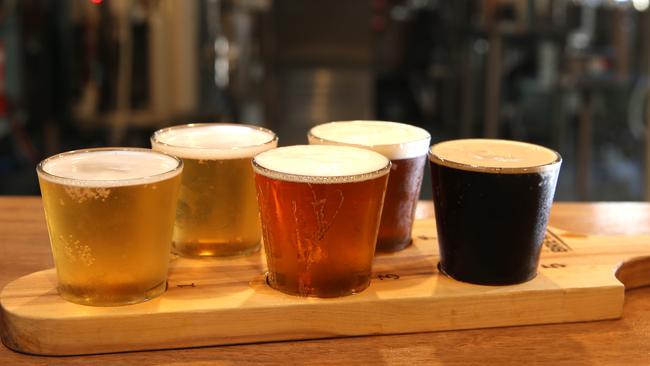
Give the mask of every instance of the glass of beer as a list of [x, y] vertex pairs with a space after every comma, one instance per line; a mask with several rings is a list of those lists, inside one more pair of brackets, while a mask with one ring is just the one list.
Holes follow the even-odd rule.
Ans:
[[58, 292], [66, 300], [84, 305], [107, 306], [131, 304], [154, 298], [165, 291], [175, 210], [183, 164], [179, 159], [147, 149], [127, 148], [99, 148], [67, 152], [45, 159], [37, 166], [37, 170], [54, 261], [58, 277]]
[[562, 159], [558, 153], [545, 147], [522, 142], [486, 139], [465, 139], [442, 142], [431, 147], [429, 155], [432, 174], [433, 196], [441, 260], [439, 266], [442, 272], [455, 279], [466, 282], [488, 285], [506, 285], [524, 282], [535, 277]]
[[260, 154], [253, 159], [268, 270], [267, 281], [272, 288], [292, 295], [320, 297], [337, 297], [360, 292], [370, 285], [371, 269], [384, 195], [390, 168], [390, 161], [378, 153], [354, 147], [299, 145], [275, 149]]
[[183, 172], [172, 245], [174, 252], [185, 257], [216, 257], [248, 255], [259, 250], [261, 237], [258, 209], [251, 160], [256, 154], [276, 147], [278, 139], [272, 131], [260, 127], [240, 124], [214, 123], [175, 126], [156, 131], [151, 139], [153, 149], [174, 155], [182, 159], [185, 166]]
[[377, 243], [376, 250], [380, 252], [394, 252], [406, 248], [411, 242], [411, 234], [416, 207], [419, 196], [425, 163], [430, 141], [430, 136], [428, 132], [421, 128], [401, 123], [378, 121], [343, 121], [341, 122], [332, 122], [316, 126], [309, 131], [308, 138], [310, 144], [333, 144], [355, 146], [372, 150], [382, 154], [391, 160], [392, 166], [390, 172]]

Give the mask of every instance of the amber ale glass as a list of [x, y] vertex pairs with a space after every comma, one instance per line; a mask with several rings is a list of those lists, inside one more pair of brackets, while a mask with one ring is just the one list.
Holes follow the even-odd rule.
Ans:
[[185, 257], [214, 257], [247, 255], [260, 249], [261, 234], [251, 160], [255, 154], [277, 147], [277, 137], [272, 131], [259, 127], [247, 125], [219, 123], [182, 125], [156, 131], [151, 139], [153, 149], [180, 157], [185, 164], [182, 180], [173, 239], [173, 251]]
[[122, 305], [141, 302], [159, 295], [165, 291], [171, 241], [182, 162], [175, 157], [145, 149], [121, 148], [105, 148], [67, 152], [49, 158], [40, 163], [37, 168], [51, 245], [58, 278], [58, 292], [66, 300], [80, 304], [100, 306]]
[[270, 286], [278, 290], [292, 295], [322, 297], [336, 297], [360, 292], [369, 286], [371, 274], [371, 268], [390, 163], [384, 156], [371, 151], [352, 147], [300, 145], [269, 150], [255, 157], [253, 161], [268, 269], [267, 280]]
[[323, 124], [311, 129], [308, 135], [310, 144], [333, 144], [355, 146], [372, 150], [382, 154], [392, 161], [391, 167], [378, 237], [376, 250], [380, 252], [395, 252], [407, 247], [411, 242], [411, 235], [416, 206], [418, 201], [426, 158], [429, 147], [430, 137], [429, 133], [421, 128], [402, 123], [379, 121], [342, 121]]
[[561, 162], [560, 154], [541, 146], [516, 141], [481, 139], [467, 139], [442, 142], [431, 147], [429, 155], [432, 173], [433, 195], [441, 260], [440, 270], [453, 278], [465, 282], [489, 285], [506, 285], [524, 282], [535, 277]]

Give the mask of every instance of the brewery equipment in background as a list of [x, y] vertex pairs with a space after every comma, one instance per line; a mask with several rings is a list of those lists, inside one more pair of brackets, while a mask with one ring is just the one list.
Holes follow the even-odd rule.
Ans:
[[[308, 128], [328, 120], [377, 119], [405, 122], [428, 129], [434, 142], [449, 138], [493, 136], [541, 143], [563, 153], [564, 161], [557, 199], [638, 200], [650, 191], [650, 153], [646, 153], [647, 97], [649, 2], [645, 0], [472, 0], [450, 1], [422, 0], [377, 0], [341, 2], [282, 0], [70, 0], [43, 2], [13, 0], [0, 4], [0, 46], [3, 50], [5, 118], [0, 123], [0, 168], [3, 193], [36, 193], [34, 166], [39, 157], [70, 149], [111, 144], [146, 146], [152, 130], [178, 123], [215, 120], [264, 124], [278, 132], [282, 144], [303, 143]], [[423, 197], [431, 197], [426, 182]]]
[[[647, 45], [648, 1], [579, 1], [557, 0], [533, 1], [499, 0], [446, 2], [426, 0], [377, 1], [385, 6], [378, 13], [385, 25], [378, 33], [380, 37], [391, 40], [393, 47], [381, 53], [392, 57], [375, 59], [382, 67], [377, 68], [377, 117], [381, 119], [417, 120], [430, 128], [433, 141], [458, 137], [479, 137], [488, 136], [529, 141], [551, 146], [562, 153], [565, 158], [557, 194], [557, 199], [586, 200], [641, 200], [644, 191], [650, 192], [650, 178], [644, 181], [643, 171], [650, 171], [645, 165], [645, 139], [643, 135], [644, 118], [635, 118], [636, 132], [628, 127], [628, 112], [631, 93], [647, 73]], [[636, 117], [643, 108], [642, 104], [636, 103]]]
[[134, 130], [147, 130], [144, 136], [153, 129], [182, 121], [248, 119], [259, 124], [262, 120], [262, 97], [256, 92], [262, 76], [263, 68], [259, 63], [258, 36], [255, 17], [269, 8], [270, 1], [216, 0], [192, 1], [158, 0], [108, 0], [104, 1], [71, 1], [71, 19], [78, 32], [77, 38], [85, 56], [78, 60], [79, 65], [90, 71], [78, 80], [80, 93], [73, 104], [74, 118], [87, 128], [107, 128], [110, 132], [109, 144], [141, 144], [142, 136], [137, 135], [137, 141], [129, 141]]

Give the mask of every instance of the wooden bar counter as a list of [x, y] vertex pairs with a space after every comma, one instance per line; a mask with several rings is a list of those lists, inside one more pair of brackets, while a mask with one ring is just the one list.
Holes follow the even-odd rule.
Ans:
[[[183, 365], [234, 364], [418, 364], [439, 365], [462, 364], [554, 364], [587, 365], [650, 364], [650, 287], [627, 291], [622, 319], [582, 323], [514, 327], [383, 336], [374, 336], [291, 342], [282, 342], [228, 346], [68, 357], [47, 357], [21, 354], [0, 346], [0, 365], [55, 364], [113, 365], [117, 364], [140, 365], [166, 364]], [[0, 287], [23, 275], [53, 267], [40, 197], [0, 197]], [[650, 234], [650, 203], [557, 203], [552, 210], [551, 225], [571, 232], [607, 235]], [[432, 203], [421, 202], [418, 213], [421, 218], [432, 214]]]

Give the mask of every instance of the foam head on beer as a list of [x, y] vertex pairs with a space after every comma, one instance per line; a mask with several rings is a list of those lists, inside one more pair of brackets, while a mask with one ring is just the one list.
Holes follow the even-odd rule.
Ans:
[[521, 171], [519, 170], [534, 171], [544, 170], [548, 166], [560, 160], [558, 154], [552, 150], [541, 146], [523, 142], [504, 140], [480, 139], [465, 139], [442, 142], [435, 145], [431, 148], [431, 158], [444, 165], [450, 164], [457, 168], [468, 170], [476, 170], [481, 171], [487, 168], [501, 169], [503, 173], [509, 170]]
[[421, 128], [402, 123], [379, 121], [342, 121], [322, 124], [311, 128], [309, 135], [310, 143], [354, 145], [371, 149], [386, 156], [392, 160], [406, 159], [425, 155], [429, 147], [430, 137], [429, 133]]
[[[310, 180], [309, 177], [320, 178], [333, 178], [340, 177], [345, 178], [349, 181], [358, 181], [373, 178], [387, 173], [385, 169], [389, 164], [388, 159], [379, 153], [364, 149], [346, 146], [320, 145], [296, 145], [269, 150], [258, 155], [254, 158], [256, 168], [260, 167], [264, 170], [257, 169], [258, 173], [282, 180]], [[339, 178], [332, 181], [341, 182]]]
[[212, 124], [193, 124], [160, 130], [153, 136], [152, 141], [154, 149], [163, 151], [179, 157], [193, 159], [235, 159], [251, 157], [274, 146], [268, 146], [277, 140], [275, 134], [269, 130], [243, 125], [220, 123]]
[[110, 187], [151, 183], [163, 180], [179, 173], [176, 169], [180, 163], [176, 158], [168, 155], [154, 152], [150, 150], [129, 149], [121, 150], [110, 149], [104, 150], [99, 149], [90, 151], [60, 154], [44, 161], [41, 167], [43, 171], [50, 176], [44, 174], [43, 178], [62, 184], [77, 186]]

